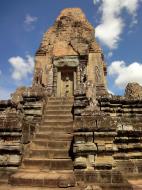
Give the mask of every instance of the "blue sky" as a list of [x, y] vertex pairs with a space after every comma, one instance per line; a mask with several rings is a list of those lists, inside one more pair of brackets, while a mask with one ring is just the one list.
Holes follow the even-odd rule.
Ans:
[[44, 32], [52, 25], [62, 9], [69, 7], [80, 7], [84, 12], [91, 23], [96, 29], [96, 38], [99, 42], [104, 52], [105, 58], [108, 68], [108, 89], [116, 94], [123, 94], [127, 82], [139, 82], [142, 86], [142, 11], [142, 0], [39, 0], [41, 1], [35, 0], [0, 0], [0, 78], [0, 99], [9, 99], [10, 93], [14, 92], [17, 87], [21, 86], [30, 86], [31, 84], [34, 65], [34, 55], [41, 41]]

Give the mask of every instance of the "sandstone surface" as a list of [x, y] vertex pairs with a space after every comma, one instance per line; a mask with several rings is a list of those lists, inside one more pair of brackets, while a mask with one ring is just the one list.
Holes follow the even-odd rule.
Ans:
[[0, 189], [4, 190], [48, 190], [52, 189], [57, 190], [61, 189], [76, 190], [122, 190], [141, 189], [142, 183], [142, 87], [136, 83], [128, 84], [124, 96], [111, 95], [107, 92], [106, 81], [106, 75], [107, 73], [103, 53], [94, 36], [95, 30], [89, 22], [80, 8], [69, 8], [62, 11], [51, 28], [45, 34], [35, 56], [35, 67], [32, 87], [27, 88], [23, 87], [18, 88], [10, 100], [0, 100]]

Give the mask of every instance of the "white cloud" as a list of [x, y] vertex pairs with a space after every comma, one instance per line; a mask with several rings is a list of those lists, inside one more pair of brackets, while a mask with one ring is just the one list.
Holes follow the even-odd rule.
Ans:
[[24, 22], [25, 29], [28, 31], [30, 31], [34, 29], [34, 24], [37, 22], [38, 18], [39, 17], [32, 16], [29, 14], [28, 13], [25, 17]]
[[0, 88], [0, 100], [5, 100], [10, 98], [10, 95], [11, 91], [5, 88], [1, 87]]
[[128, 65], [123, 61], [115, 61], [113, 62], [112, 62], [110, 66], [108, 68], [108, 74], [115, 77], [115, 81], [114, 81], [116, 86], [122, 88], [123, 88], [128, 84], [126, 83], [133, 82], [138, 82], [141, 86], [142, 84], [142, 63], [134, 62]]
[[94, 4], [96, 4], [100, 2], [100, 0], [93, 0]]
[[32, 24], [36, 22], [38, 18], [30, 15], [31, 14], [27, 14], [25, 17], [24, 23], [28, 25]]
[[110, 94], [114, 95], [114, 92], [110, 91], [112, 90], [107, 89]]
[[15, 80], [19, 81], [26, 78], [29, 74], [32, 74], [34, 67], [34, 58], [32, 56], [28, 55], [25, 57], [27, 58], [23, 58], [19, 56], [15, 57], [8, 58], [10, 59], [8, 60], [13, 69], [12, 72], [12, 78]]
[[131, 16], [133, 25], [134, 23], [135, 25], [137, 21], [136, 19], [137, 11], [139, 4], [141, 0], [94, 0], [94, 4], [101, 2], [100, 9], [102, 15], [101, 18], [101, 22], [96, 28], [96, 36], [100, 41], [111, 49], [117, 48], [119, 42], [121, 38], [121, 35], [123, 31], [125, 25], [125, 21], [122, 17], [123, 10], [127, 11], [127, 13]]
[[108, 59], [109, 58], [113, 56], [113, 52], [109, 52], [107, 55]]

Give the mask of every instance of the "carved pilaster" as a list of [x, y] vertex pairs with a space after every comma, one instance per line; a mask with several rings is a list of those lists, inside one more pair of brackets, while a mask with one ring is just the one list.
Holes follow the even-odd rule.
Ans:
[[53, 95], [56, 96], [57, 94], [57, 67], [54, 66], [53, 69]]
[[33, 83], [33, 85], [38, 85], [36, 84], [41, 85], [42, 83], [42, 74], [43, 72], [41, 68], [36, 68], [35, 71]]
[[53, 90], [53, 67], [52, 65], [49, 69], [48, 74], [47, 78], [48, 76], [48, 79], [47, 90], [50, 95], [52, 94]]
[[80, 74], [80, 68], [81, 67], [77, 66], [77, 88], [79, 91], [80, 87], [80, 77], [81, 79]]

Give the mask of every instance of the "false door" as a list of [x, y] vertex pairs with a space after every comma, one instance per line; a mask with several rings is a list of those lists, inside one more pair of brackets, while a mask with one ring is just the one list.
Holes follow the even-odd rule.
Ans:
[[73, 96], [74, 82], [73, 76], [73, 72], [69, 70], [67, 70], [63, 71], [65, 70], [61, 71], [61, 91], [60, 89], [61, 95], [62, 97], [67, 96]]

